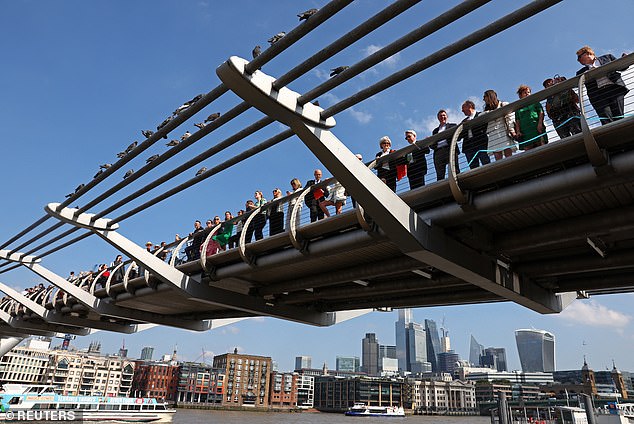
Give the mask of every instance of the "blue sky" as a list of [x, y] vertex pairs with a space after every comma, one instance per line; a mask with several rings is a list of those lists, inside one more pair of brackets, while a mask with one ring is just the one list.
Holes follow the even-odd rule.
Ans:
[[[218, 85], [215, 68], [233, 54], [248, 58], [253, 47], [280, 31], [288, 31], [298, 24], [296, 14], [312, 7], [322, 7], [325, 1], [291, 0], [226, 2], [159, 0], [85, 2], [78, 0], [44, 2], [25, 0], [4, 3], [0, 21], [0, 50], [3, 55], [0, 106], [1, 167], [3, 174], [0, 240], [4, 241], [43, 215], [44, 204], [61, 200], [79, 184], [90, 180], [101, 162], [114, 162], [116, 154], [134, 140], [142, 140], [140, 130], [153, 128], [185, 101]], [[464, 98], [480, 99], [485, 90], [494, 88], [502, 100], [514, 101], [516, 87], [523, 82], [538, 90], [542, 80], [556, 73], [572, 77], [579, 66], [574, 51], [588, 43], [598, 54], [632, 52], [633, 26], [634, 3], [630, 0], [604, 0], [599, 7], [593, 0], [567, 0], [510, 30], [496, 36], [336, 116], [335, 134], [352, 150], [372, 158], [381, 136], [389, 135], [398, 147], [403, 147], [402, 129], [415, 128], [420, 138], [434, 127], [436, 110], [445, 107], [456, 120]], [[631, 295], [617, 295], [577, 302], [560, 316], [542, 316], [510, 303], [439, 308], [415, 309], [415, 320], [445, 318], [455, 350], [467, 357], [470, 333], [486, 346], [506, 347], [511, 368], [519, 368], [512, 330], [529, 327], [551, 330], [557, 337], [558, 369], [578, 368], [585, 353], [594, 369], [604, 369], [614, 359], [620, 368], [634, 371]], [[138, 355], [144, 345], [154, 345], [157, 352], [170, 353], [177, 342], [182, 359], [195, 360], [202, 349], [223, 354], [237, 346], [245, 352], [272, 356], [283, 369], [291, 369], [295, 355], [312, 355], [314, 364], [334, 367], [336, 355], [360, 355], [361, 340], [366, 332], [376, 332], [382, 344], [393, 344], [395, 313], [375, 313], [333, 327], [317, 328], [267, 318], [250, 320], [202, 334], [161, 327], [124, 338], [131, 355]], [[122, 223], [121, 233], [138, 242], [172, 240], [175, 233], [188, 234], [194, 221], [240, 208], [255, 190], [287, 189], [290, 178], [309, 179], [318, 162], [297, 138], [293, 138]], [[519, 2], [496, 0], [319, 99], [325, 107], [445, 46], [511, 11]], [[290, 85], [294, 91], [304, 92], [323, 81], [330, 68], [355, 62], [459, 2], [431, 0], [421, 3]], [[265, 72], [276, 77], [386, 6], [386, 1], [358, 0], [263, 68]], [[46, 258], [42, 264], [63, 275], [115, 259], [116, 251], [94, 237]], [[136, 189], [262, 116], [253, 109], [132, 184]], [[274, 124], [203, 163], [208, 168], [285, 129], [279, 124]], [[227, 110], [238, 102], [230, 92], [171, 134], [174, 139], [210, 113]], [[27, 287], [40, 280], [24, 269], [0, 274], [0, 280], [16, 287]], [[116, 351], [125, 336], [119, 334], [99, 333], [76, 341], [78, 347], [100, 338], [106, 351]], [[159, 142], [129, 166], [138, 170], [147, 156], [165, 151]], [[193, 177], [196, 167], [167, 186], [172, 187]], [[117, 173], [105, 182], [108, 187], [122, 177]]]

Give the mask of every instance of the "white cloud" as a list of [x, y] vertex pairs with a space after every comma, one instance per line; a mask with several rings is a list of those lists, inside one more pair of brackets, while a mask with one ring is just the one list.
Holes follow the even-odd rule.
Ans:
[[330, 92], [328, 92], [317, 98], [320, 102], [321, 107], [325, 109], [327, 107], [326, 104], [330, 106], [339, 102], [340, 98], [334, 94]]
[[[379, 63], [379, 65], [385, 66], [389, 68], [395, 68], [397, 63], [400, 59], [400, 53], [396, 53], [396, 54], [391, 56]], [[366, 57], [371, 55], [383, 48], [382, 46], [374, 45], [371, 44], [362, 50]]]
[[632, 316], [608, 308], [594, 301], [583, 302], [577, 301], [572, 304], [559, 315], [564, 320], [595, 327], [610, 327], [618, 330], [628, 325], [632, 318]]
[[317, 68], [313, 70], [314, 75], [320, 80], [325, 81], [329, 79], [331, 77], [329, 76], [330, 72], [328, 71], [324, 71], [318, 68]]
[[364, 112], [356, 110], [352, 107], [348, 109], [348, 111], [352, 116], [355, 119], [361, 124], [365, 124], [369, 123], [372, 119], [372, 115], [369, 113]]
[[237, 334], [241, 331], [240, 330], [237, 326], [228, 326], [222, 328], [221, 332], [223, 335], [232, 334]]

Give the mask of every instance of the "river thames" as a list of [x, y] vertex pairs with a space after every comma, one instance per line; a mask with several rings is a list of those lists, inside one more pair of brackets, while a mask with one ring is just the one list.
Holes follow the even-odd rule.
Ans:
[[[343, 414], [311, 412], [295, 413], [254, 412], [234, 411], [202, 410], [195, 410], [179, 409], [174, 416], [173, 424], [205, 424], [209, 423], [230, 424], [322, 424], [371, 422], [385, 422], [383, 418], [369, 418], [347, 417]], [[404, 418], [392, 418], [388, 420], [390, 423], [399, 422], [430, 424], [434, 423], [445, 424], [490, 424], [490, 418], [478, 416], [456, 417], [421, 416], [408, 416]]]

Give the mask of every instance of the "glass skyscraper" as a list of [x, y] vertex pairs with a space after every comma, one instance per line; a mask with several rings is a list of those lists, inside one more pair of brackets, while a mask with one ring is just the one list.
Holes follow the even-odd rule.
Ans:
[[551, 372], [555, 371], [555, 337], [553, 334], [543, 330], [527, 329], [521, 329], [515, 331], [516, 342], [521, 365], [524, 372]]
[[436, 324], [434, 320], [425, 319], [426, 346], [427, 361], [431, 363], [432, 371], [437, 372], [439, 371], [437, 355], [442, 352], [441, 344]]
[[403, 309], [399, 311], [399, 320], [395, 323], [396, 337], [396, 355], [398, 362], [399, 372], [403, 373], [408, 372], [418, 373], [428, 371], [431, 367], [427, 360], [427, 345], [426, 341], [425, 328], [419, 324], [412, 322], [412, 316], [411, 309]]
[[310, 356], [297, 356], [295, 359], [295, 370], [307, 369], [311, 369], [312, 367], [312, 357]]
[[471, 335], [470, 344], [470, 348], [469, 361], [472, 365], [476, 366], [480, 366], [480, 357], [484, 352], [484, 346], [477, 342], [477, 341], [473, 335]]

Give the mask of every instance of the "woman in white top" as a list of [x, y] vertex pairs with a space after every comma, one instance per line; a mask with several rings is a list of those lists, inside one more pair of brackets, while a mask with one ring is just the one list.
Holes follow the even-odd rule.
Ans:
[[323, 212], [326, 217], [331, 216], [326, 206], [335, 206], [335, 214], [341, 214], [343, 205], [345, 205], [346, 201], [345, 188], [338, 182], [331, 186], [328, 187], [329, 192], [329, 196], [323, 201], [319, 205]]
[[[290, 182], [291, 187], [293, 190], [292, 192], [287, 190], [286, 192], [287, 196], [298, 192], [303, 190], [302, 184], [298, 178], [293, 178]], [[291, 198], [289, 204], [287, 217], [287, 227], [290, 223], [291, 213], [297, 202], [298, 196]], [[295, 225], [298, 225], [300, 222], [300, 218], [303, 204], [301, 203], [298, 205], [295, 217]], [[307, 195], [311, 195], [310, 193]]]
[[[504, 157], [510, 157], [517, 149], [515, 141], [516, 134], [514, 128], [514, 113], [511, 112], [503, 116], [495, 119], [488, 122], [487, 130], [488, 140], [488, 152], [490, 156], [494, 156], [496, 160], [500, 160]], [[484, 92], [483, 99], [485, 103], [484, 112], [489, 112], [507, 105], [509, 102], [503, 102], [498, 99], [497, 94], [494, 90], [488, 90]]]

